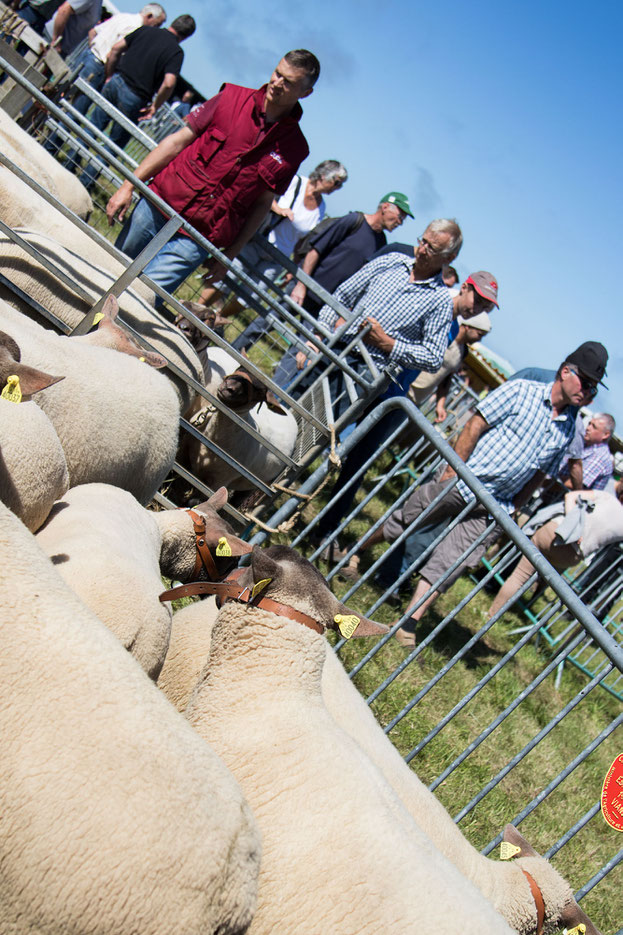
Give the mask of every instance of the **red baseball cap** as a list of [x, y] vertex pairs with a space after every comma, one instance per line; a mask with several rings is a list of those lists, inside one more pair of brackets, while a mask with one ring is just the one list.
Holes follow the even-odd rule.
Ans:
[[473, 286], [477, 293], [485, 299], [492, 302], [496, 307], [500, 306], [497, 300], [498, 288], [498, 284], [496, 279], [490, 272], [484, 271], [479, 271], [471, 274], [465, 281]]

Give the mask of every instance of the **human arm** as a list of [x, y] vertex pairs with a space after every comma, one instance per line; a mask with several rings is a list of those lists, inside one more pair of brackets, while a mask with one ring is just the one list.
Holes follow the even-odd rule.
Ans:
[[[301, 270], [308, 275], [311, 276], [317, 265], [320, 258], [320, 254], [316, 249], [312, 248], [306, 255], [301, 266]], [[292, 290], [291, 297], [298, 305], [302, 305], [307, 293], [307, 288], [300, 280]]]
[[127, 48], [127, 44], [125, 38], [122, 38], [112, 46], [106, 61], [106, 79], [110, 78], [116, 69], [120, 56]]
[[534, 474], [521, 490], [517, 493], [513, 499], [513, 508], [518, 509], [524, 505], [530, 498], [534, 492], [542, 486], [547, 476], [545, 472], [537, 470]]
[[89, 30], [88, 35], [88, 40], [89, 46], [92, 46], [94, 41], [97, 35], [97, 31], [96, 27], [93, 27]]
[[452, 374], [449, 374], [439, 385], [435, 393], [436, 404], [435, 408], [436, 416], [434, 420], [435, 423], [440, 423], [445, 421], [447, 417], [447, 413], [445, 405], [451, 382]]
[[273, 198], [272, 202], [270, 206], [270, 210], [275, 214], [281, 217], [286, 218], [291, 221], [294, 219], [294, 214], [291, 208], [285, 207], [280, 206], [277, 199]]
[[582, 489], [583, 485], [583, 464], [582, 459], [569, 459], [567, 466], [569, 477], [564, 482], [565, 486], [574, 491]]
[[[134, 171], [134, 173], [140, 181], [147, 181], [163, 169], [196, 138], [195, 132], [187, 125], [164, 139], [157, 147], [148, 154]], [[132, 191], [134, 186], [130, 181], [126, 180], [109, 200], [106, 210], [109, 225], [112, 226], [116, 215], [121, 222], [131, 202]]]
[[[466, 424], [458, 438], [454, 448], [456, 454], [465, 462], [469, 459], [481, 437], [490, 427], [486, 421], [480, 413], [476, 412]], [[449, 480], [456, 473], [452, 467], [448, 464], [441, 478], [441, 481]]]
[[66, 0], [59, 6], [54, 18], [52, 36], [52, 44], [57, 43], [61, 38], [68, 22], [74, 11], [69, 2]]
[[138, 119], [143, 120], [151, 119], [157, 111], [170, 97], [177, 83], [177, 74], [165, 73], [162, 83], [153, 101], [141, 111], [142, 116]]

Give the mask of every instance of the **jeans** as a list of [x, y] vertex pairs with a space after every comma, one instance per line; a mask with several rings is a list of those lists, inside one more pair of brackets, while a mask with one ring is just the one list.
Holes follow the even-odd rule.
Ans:
[[[83, 53], [78, 63], [81, 67], [81, 77], [92, 85], [99, 92], [105, 83], [105, 64], [95, 57], [88, 47]], [[44, 148], [54, 155], [62, 146], [64, 141], [59, 133], [53, 133], [45, 141]], [[72, 102], [75, 109], [84, 116], [92, 102], [86, 94], [78, 93]], [[66, 168], [73, 172], [77, 169], [77, 150], [73, 148], [67, 154]]]
[[[265, 256], [255, 244], [249, 243], [243, 249], [234, 263], [237, 268], [243, 270], [253, 281], [260, 282], [259, 277], [245, 267], [239, 262], [239, 258], [243, 258], [247, 263], [251, 264], [262, 274], [272, 281], [280, 274], [281, 268], [275, 261]], [[270, 327], [265, 317], [258, 313], [256, 318], [248, 325], [232, 344], [239, 351], [252, 345], [263, 335], [267, 333]], [[224, 283], [227, 284], [230, 277], [225, 277]], [[255, 292], [252, 297], [257, 298]]]
[[[177, 234], [159, 251], [146, 267], [145, 272], [152, 280], [171, 293], [206, 259], [208, 253], [185, 234]], [[126, 222], [116, 241], [115, 245], [133, 260], [162, 228], [168, 219], [146, 199], [141, 199], [137, 204], [131, 216]], [[162, 300], [157, 297], [156, 307], [162, 306]]]
[[[108, 101], [132, 121], [136, 123], [145, 103], [143, 98], [130, 88], [119, 74], [115, 74], [104, 87], [102, 93], [104, 98]], [[110, 140], [120, 148], [124, 148], [131, 134], [113, 120], [110, 132]], [[87, 163], [80, 180], [89, 191], [99, 174], [99, 169], [94, 163]], [[103, 131], [111, 120], [108, 114], [101, 108], [97, 106], [91, 117], [92, 124], [98, 129]]]

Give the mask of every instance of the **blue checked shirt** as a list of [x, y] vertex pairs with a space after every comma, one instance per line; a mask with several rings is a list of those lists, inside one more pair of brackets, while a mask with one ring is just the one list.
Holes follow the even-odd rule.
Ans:
[[[373, 316], [395, 343], [389, 355], [373, 345], [366, 345], [371, 357], [381, 370], [392, 362], [406, 368], [434, 372], [440, 368], [447, 345], [448, 330], [452, 322], [453, 306], [450, 294], [440, 275], [414, 283], [409, 281], [414, 259], [399, 253], [388, 253], [366, 264], [356, 273], [338, 286], [334, 293], [336, 298], [361, 318]], [[338, 315], [326, 304], [319, 313], [319, 320], [330, 328], [335, 327]], [[349, 341], [357, 334], [359, 321], [355, 320], [344, 334], [344, 340]]]
[[[509, 513], [513, 511], [513, 499], [531, 479], [537, 470], [554, 476], [557, 474], [564, 454], [575, 435], [576, 408], [568, 406], [552, 420], [551, 394], [553, 383], [546, 384], [525, 380], [514, 380], [507, 382], [492, 392], [478, 404], [477, 409], [490, 427], [481, 437], [467, 462], [468, 466], [485, 487]], [[473, 499], [473, 495], [465, 483], [459, 480], [457, 489], [465, 500]]]

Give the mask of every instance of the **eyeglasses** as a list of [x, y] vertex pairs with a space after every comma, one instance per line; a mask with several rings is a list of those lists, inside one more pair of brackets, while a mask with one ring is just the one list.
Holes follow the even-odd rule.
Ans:
[[426, 252], [429, 256], [440, 256], [444, 254], [446, 250], [440, 249], [435, 249], [429, 241], [424, 237], [418, 237], [417, 242], [420, 247], [423, 247]]
[[592, 398], [596, 396], [598, 392], [598, 386], [592, 381], [583, 375], [573, 366], [567, 365], [570, 371], [576, 375], [580, 381], [583, 392]]

